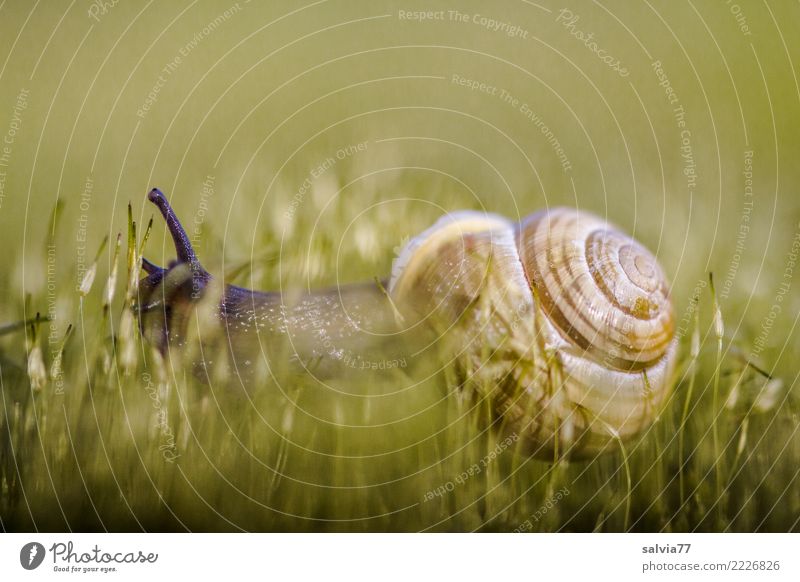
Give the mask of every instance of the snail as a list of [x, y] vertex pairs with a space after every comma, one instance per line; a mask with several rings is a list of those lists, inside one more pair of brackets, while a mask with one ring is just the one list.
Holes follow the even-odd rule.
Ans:
[[[302, 293], [293, 298], [276, 292], [258, 292], [231, 285], [218, 286], [213, 311], [225, 334], [228, 355], [239, 378], [252, 390], [275, 358], [290, 358], [312, 374], [347, 373], [346, 361], [354, 354], [367, 359], [368, 355], [437, 358], [437, 366], [452, 363], [462, 384], [475, 387], [478, 397], [490, 401], [497, 430], [517, 435], [526, 453], [545, 460], [558, 456], [584, 458], [613, 448], [614, 441], [630, 441], [653, 423], [670, 392], [677, 355], [674, 316], [667, 280], [655, 257], [644, 246], [593, 214], [569, 208], [553, 208], [530, 215], [518, 223], [494, 214], [466, 211], [450, 213], [407, 243], [394, 261], [388, 280]], [[162, 192], [154, 188], [147, 197], [160, 209], [175, 244], [177, 259], [164, 270], [143, 258], [142, 266], [147, 275], [140, 281], [138, 310], [143, 336], [163, 351], [183, 344], [189, 313], [215, 281], [200, 264], [186, 234]]]

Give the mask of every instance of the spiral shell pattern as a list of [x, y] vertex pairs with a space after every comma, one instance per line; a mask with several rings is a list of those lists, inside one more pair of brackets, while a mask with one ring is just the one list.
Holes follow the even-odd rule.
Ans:
[[534, 214], [521, 223], [519, 231], [520, 257], [528, 278], [538, 291], [542, 307], [559, 330], [593, 358], [619, 370], [641, 370], [650, 366], [664, 355], [674, 334], [674, 316], [665, 277], [654, 256], [640, 244], [592, 214], [565, 208], [557, 208]]
[[499, 216], [464, 211], [446, 216], [409, 243], [394, 264], [389, 291], [413, 322], [425, 322], [453, 348], [455, 361], [463, 362], [465, 380], [476, 380], [480, 398], [490, 399], [505, 431], [517, 433], [531, 455], [551, 459], [553, 452], [579, 458], [609, 449], [612, 439], [629, 439], [649, 427], [668, 394], [678, 346], [674, 334], [674, 315], [666, 279], [654, 256], [639, 243], [594, 215], [572, 209], [557, 208], [531, 215], [518, 225]]

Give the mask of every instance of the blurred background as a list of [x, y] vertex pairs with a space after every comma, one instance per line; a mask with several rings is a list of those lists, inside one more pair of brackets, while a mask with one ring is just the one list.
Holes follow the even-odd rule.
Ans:
[[[799, 3], [733, 2], [482, 2], [276, 2], [76, 0], [60, 3], [0, 2], [0, 298], [0, 326], [45, 315], [53, 319], [0, 335], [2, 473], [0, 507], [3, 528], [11, 530], [508, 530], [786, 531], [800, 528], [798, 380], [800, 292], [800, 165]], [[153, 186], [164, 190], [182, 219], [207, 270], [227, 280], [260, 289], [333, 285], [387, 275], [397, 248], [447, 211], [476, 208], [516, 218], [549, 206], [569, 204], [604, 216], [654, 250], [671, 281], [683, 358], [672, 399], [652, 430], [630, 449], [584, 463], [543, 463], [505, 452], [481, 475], [427, 498], [497, 446], [451, 403], [444, 404], [436, 381], [412, 396], [412, 419], [380, 428], [380, 412], [358, 404], [355, 410], [329, 410], [323, 424], [312, 422], [326, 402], [303, 402], [302, 380], [282, 386], [282, 399], [261, 409], [218, 397], [178, 372], [160, 380], [144, 345], [134, 372], [118, 372], [114, 349], [126, 276], [111, 281], [118, 294], [107, 310], [103, 305], [117, 234], [127, 232], [127, 203], [140, 229], [154, 213], [145, 196]], [[175, 256], [162, 222], [157, 218], [144, 255], [160, 265]], [[709, 273], [713, 274], [724, 330], [718, 346]], [[31, 382], [31, 355], [38, 347], [47, 377]], [[82, 301], [78, 290], [97, 257], [95, 284]], [[688, 361], [696, 311], [700, 349], [695, 366]], [[721, 382], [719, 403], [710, 399], [714, 381]], [[164, 409], [152, 405], [151, 379]]]

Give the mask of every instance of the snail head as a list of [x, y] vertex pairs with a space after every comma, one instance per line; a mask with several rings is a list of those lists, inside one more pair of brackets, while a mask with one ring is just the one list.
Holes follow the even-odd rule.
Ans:
[[144, 336], [163, 351], [167, 348], [170, 340], [177, 338], [181, 322], [185, 321], [191, 307], [202, 295], [211, 278], [209, 274], [200, 264], [187, 234], [163, 193], [159, 189], [155, 188], [148, 193], [148, 200], [157, 206], [165, 221], [176, 249], [176, 258], [168, 263], [166, 268], [161, 267], [142, 257], [142, 269], [148, 275], [139, 281], [139, 294], [137, 308], [141, 330]]

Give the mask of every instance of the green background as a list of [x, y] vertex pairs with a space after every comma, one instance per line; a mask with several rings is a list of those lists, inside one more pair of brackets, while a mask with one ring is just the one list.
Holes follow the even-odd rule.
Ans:
[[[0, 324], [49, 313], [55, 321], [0, 337], [3, 385], [0, 418], [3, 528], [14, 530], [113, 529], [512, 530], [529, 520], [533, 530], [797, 530], [800, 524], [798, 381], [800, 285], [790, 263], [800, 235], [800, 86], [798, 82], [800, 4], [792, 2], [525, 2], [185, 2], [51, 3], [8, 0], [0, 4], [0, 134], [12, 139], [0, 207]], [[209, 393], [176, 371], [161, 387], [182, 458], [165, 463], [143, 380], [148, 353], [143, 346], [136, 371], [127, 376], [103, 365], [118, 327], [124, 275], [108, 319], [100, 303], [113, 252], [101, 253], [95, 286], [81, 306], [76, 288], [104, 237], [127, 231], [127, 202], [140, 225], [154, 213], [144, 194], [155, 185], [165, 191], [185, 223], [199, 227], [196, 249], [209, 272], [258, 289], [329, 285], [387, 275], [397, 247], [451, 209], [483, 209], [516, 218], [551, 205], [577, 206], [607, 217], [654, 251], [672, 282], [683, 355], [673, 397], [651, 431], [623, 454], [618, 450], [587, 463], [546, 463], [507, 453], [478, 477], [427, 503], [422, 498], [482, 457], [497, 444], [441, 395], [446, 379], [409, 396], [407, 406], [427, 413], [367, 434], [337, 425], [337, 419], [374, 425], [387, 411], [360, 405], [330, 414], [322, 427], [305, 417], [292, 424], [286, 398], [264, 402], [266, 414]], [[65, 394], [56, 394], [53, 381], [33, 391], [24, 369], [33, 344], [42, 347], [46, 365], [70, 322], [75, 327], [65, 353]], [[688, 383], [692, 298], [699, 290], [701, 348], [687, 424], [679, 429]], [[162, 265], [174, 256], [159, 219], [144, 255]], [[725, 330], [718, 367], [708, 273], [714, 274]], [[621, 77], [572, 32], [592, 33], [597, 47], [622, 62], [630, 75]], [[658, 60], [685, 114], [684, 134], [653, 65]], [[454, 83], [454, 75], [498, 88], [518, 103]], [[336, 399], [304, 402], [303, 380], [287, 383], [302, 406], [323, 410]], [[443, 10], [443, 19], [418, 22], [400, 18], [400, 11]], [[530, 520], [561, 486], [571, 492], [539, 521]], [[488, 29], [475, 14], [520, 27], [516, 37]], [[765, 373], [775, 378], [775, 402], [764, 406]], [[752, 196], [745, 189], [745, 152], [752, 152]], [[140, 111], [162, 75], [161, 87], [148, 112]], [[203, 182], [213, 176], [214, 194], [201, 201]], [[556, 138], [570, 165], [565, 172], [552, 141]], [[336, 151], [361, 143], [366, 147], [337, 159]], [[686, 459], [684, 491], [679, 489], [678, 468]], [[539, 126], [524, 115], [523, 103], [542, 120]], [[467, 23], [451, 19], [449, 9], [469, 15]], [[714, 380], [721, 382], [716, 408], [711, 400]], [[567, 28], [562, 8], [580, 17]], [[680, 431], [690, 454], [677, 451]], [[332, 167], [314, 176], [329, 157]], [[51, 223], [55, 201], [64, 203]]]

